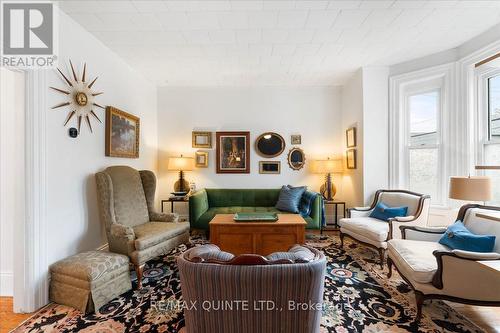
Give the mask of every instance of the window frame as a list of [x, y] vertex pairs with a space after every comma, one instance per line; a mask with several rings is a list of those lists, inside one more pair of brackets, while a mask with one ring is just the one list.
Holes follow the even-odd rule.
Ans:
[[455, 92], [453, 84], [455, 69], [453, 62], [421, 70], [390, 77], [390, 98], [389, 105], [390, 109], [389, 126], [390, 139], [389, 144], [389, 174], [390, 188], [409, 188], [409, 157], [410, 149], [418, 149], [419, 146], [410, 147], [409, 142], [410, 135], [409, 130], [409, 96], [432, 91], [439, 91], [439, 97], [437, 125], [437, 143], [433, 145], [426, 145], [419, 148], [434, 148], [438, 149], [437, 197], [433, 196], [431, 200], [431, 208], [445, 209], [450, 206], [450, 201], [447, 195], [448, 189], [448, 178], [455, 173], [452, 169], [454, 157], [452, 140], [454, 131], [454, 123], [456, 115], [449, 112], [453, 107], [453, 97]]

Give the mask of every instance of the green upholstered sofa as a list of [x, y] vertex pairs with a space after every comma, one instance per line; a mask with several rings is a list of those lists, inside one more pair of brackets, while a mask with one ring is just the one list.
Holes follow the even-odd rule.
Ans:
[[[189, 201], [189, 206], [190, 224], [191, 228], [208, 230], [209, 223], [216, 214], [243, 212], [281, 212], [275, 206], [278, 200], [280, 189], [203, 189], [190, 196]], [[322, 198], [319, 194], [313, 203], [313, 207], [309, 216], [305, 217], [308, 229], [320, 229], [321, 223]]]

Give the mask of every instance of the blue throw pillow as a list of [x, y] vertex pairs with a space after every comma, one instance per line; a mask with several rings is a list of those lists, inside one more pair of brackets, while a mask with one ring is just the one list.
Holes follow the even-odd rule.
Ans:
[[405, 207], [390, 207], [381, 202], [379, 202], [373, 210], [371, 214], [370, 213], [370, 217], [378, 219], [383, 221], [387, 221], [391, 218], [398, 217], [403, 217], [407, 216], [408, 207], [404, 206]]
[[447, 246], [453, 249], [475, 252], [492, 252], [494, 248], [496, 236], [492, 235], [477, 235], [468, 230], [461, 221], [457, 221], [448, 227], [446, 231], [440, 239], [439, 243]]
[[299, 206], [301, 198], [303, 194], [306, 190], [306, 186], [300, 187], [282, 186], [279, 197], [278, 201], [275, 207], [280, 210], [289, 212], [294, 213], [299, 213]]

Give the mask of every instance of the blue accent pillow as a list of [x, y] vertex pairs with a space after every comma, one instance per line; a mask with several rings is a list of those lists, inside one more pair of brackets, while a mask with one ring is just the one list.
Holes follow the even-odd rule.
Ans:
[[280, 210], [289, 212], [294, 213], [299, 213], [299, 205], [303, 194], [306, 190], [305, 186], [300, 187], [282, 186], [279, 197], [278, 201], [275, 207]]
[[468, 230], [461, 221], [457, 221], [448, 227], [446, 231], [440, 239], [439, 243], [447, 246], [453, 249], [475, 252], [493, 252], [496, 238], [494, 235], [477, 235]]
[[371, 214], [370, 213], [370, 217], [378, 219], [383, 221], [387, 221], [391, 218], [398, 217], [403, 217], [407, 216], [408, 207], [405, 206], [401, 207], [390, 207], [381, 202], [379, 202], [373, 210]]

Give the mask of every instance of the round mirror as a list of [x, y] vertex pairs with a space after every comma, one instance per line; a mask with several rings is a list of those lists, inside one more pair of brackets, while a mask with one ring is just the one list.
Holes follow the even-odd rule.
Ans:
[[255, 145], [257, 153], [263, 157], [270, 158], [278, 156], [284, 151], [285, 147], [285, 142], [282, 136], [276, 133], [271, 132], [267, 132], [259, 136], [256, 140]]
[[301, 148], [297, 148], [295, 147], [290, 150], [288, 154], [288, 163], [291, 169], [295, 170], [299, 170], [300, 169], [304, 166], [305, 162], [305, 155]]

